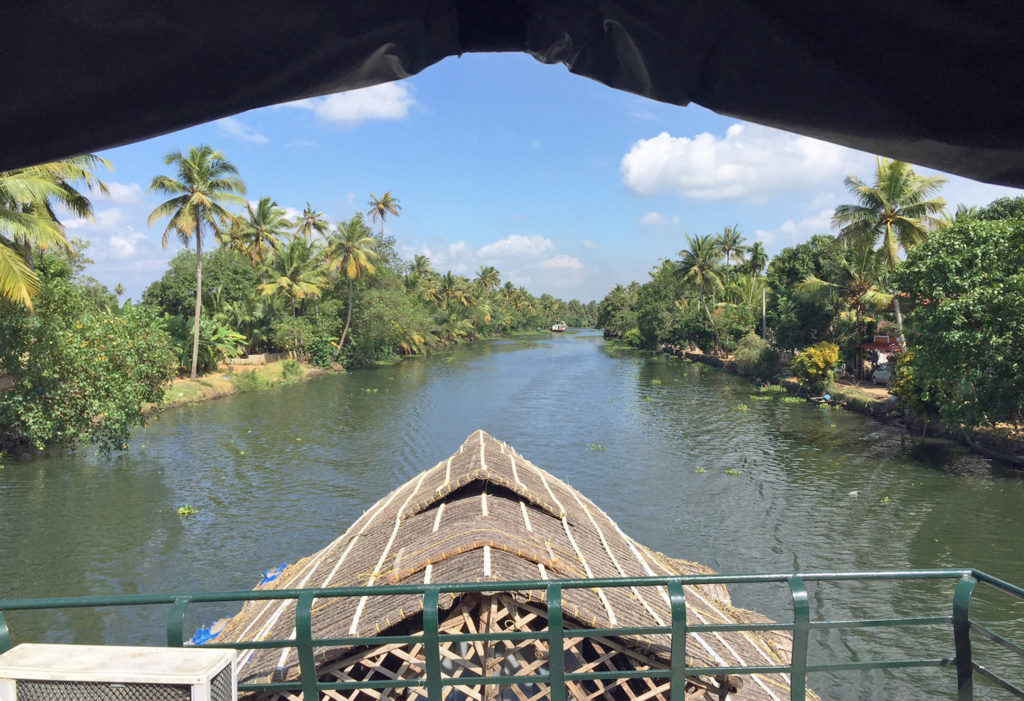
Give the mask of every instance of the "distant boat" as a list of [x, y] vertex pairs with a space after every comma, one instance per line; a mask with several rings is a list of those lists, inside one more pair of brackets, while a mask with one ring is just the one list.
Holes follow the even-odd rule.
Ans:
[[559, 321], [552, 325], [551, 330], [553, 332], [562, 332], [566, 331], [566, 323]]

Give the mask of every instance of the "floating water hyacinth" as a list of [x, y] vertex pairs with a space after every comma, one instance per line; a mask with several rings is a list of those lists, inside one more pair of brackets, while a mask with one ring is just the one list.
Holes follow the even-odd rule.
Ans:
[[191, 505], [181, 505], [177, 507], [177, 514], [181, 516], [195, 514], [199, 512], [197, 508]]
[[605, 448], [602, 444], [598, 443], [590, 443], [587, 447], [588, 451], [596, 452], [600, 452], [605, 450]]

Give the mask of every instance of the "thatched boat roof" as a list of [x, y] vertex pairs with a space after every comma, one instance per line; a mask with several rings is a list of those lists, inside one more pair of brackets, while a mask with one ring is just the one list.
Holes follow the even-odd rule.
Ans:
[[[522, 457], [513, 448], [478, 430], [452, 455], [382, 498], [343, 534], [320, 551], [293, 564], [265, 588], [368, 586], [385, 584], [704, 574], [712, 572], [699, 564], [668, 558], [632, 540], [599, 508], [582, 494]], [[343, 598], [317, 601], [314, 606], [313, 637], [368, 636], [422, 630], [422, 596]], [[565, 626], [593, 628], [669, 625], [671, 617], [664, 587], [564, 590]], [[686, 643], [690, 666], [776, 665], [789, 663], [789, 637], [783, 634], [737, 633], [690, 634]], [[219, 640], [244, 641], [294, 637], [294, 601], [253, 601], [228, 623]], [[759, 615], [733, 607], [724, 585], [685, 587], [690, 623], [764, 622]], [[239, 681], [278, 681], [299, 676], [296, 651], [260, 650], [241, 652], [238, 662]], [[668, 636], [620, 637], [608, 644], [637, 660], [664, 667], [670, 657]], [[765, 675], [746, 679], [737, 698], [780, 699], [789, 696], [787, 675]], [[523, 626], [515, 616], [526, 610], [532, 616], [544, 616], [543, 593], [505, 594], [506, 629]], [[351, 654], [352, 648], [317, 649], [318, 669]], [[466, 603], [451, 595], [441, 595], [441, 610], [472, 616]]]

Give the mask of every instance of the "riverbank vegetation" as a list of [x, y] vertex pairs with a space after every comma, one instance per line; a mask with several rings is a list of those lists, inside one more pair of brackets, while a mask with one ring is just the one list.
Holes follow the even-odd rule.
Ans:
[[852, 201], [835, 208], [831, 232], [823, 232], [766, 260], [760, 241], [749, 246], [735, 227], [726, 227], [720, 234], [688, 235], [678, 258], [661, 260], [646, 282], [615, 286], [598, 305], [598, 322], [605, 334], [649, 350], [668, 346], [720, 356], [733, 355], [740, 372], [767, 380], [780, 376], [782, 358], [793, 358], [790, 370], [815, 393], [828, 392], [840, 372], [850, 379], [869, 379], [876, 354], [862, 347], [885, 335], [898, 361], [892, 388], [902, 405], [927, 419], [939, 419], [965, 430], [1000, 427], [1021, 437], [1024, 425], [1024, 198], [1000, 199], [983, 208], [960, 207], [949, 213], [941, 196], [942, 178], [918, 176], [907, 164], [880, 158], [871, 184], [851, 175], [844, 181]]
[[[537, 296], [505, 279], [498, 269], [485, 265], [472, 277], [436, 270], [424, 255], [403, 261], [384, 223], [400, 216], [401, 202], [394, 193], [371, 194], [366, 213], [380, 228], [371, 228], [360, 211], [335, 224], [310, 203], [292, 220], [270, 195], [247, 202], [245, 180], [226, 156], [207, 145], [169, 154], [162, 163], [170, 171], [153, 177], [149, 191], [168, 197], [151, 212], [148, 224], [161, 227], [165, 247], [176, 241], [183, 246], [162, 276], [145, 290], [140, 303], [126, 302], [81, 272], [87, 262], [80, 242], [69, 242], [57, 214], [66, 211], [80, 217], [91, 216], [91, 204], [83, 191], [106, 191], [92, 170], [109, 163], [91, 156], [0, 174], [0, 444], [12, 449], [29, 444], [38, 448], [94, 443], [104, 452], [125, 447], [131, 430], [145, 421], [143, 406], [163, 404], [171, 377], [185, 373], [199, 385], [229, 358], [256, 353], [284, 353], [318, 367], [371, 365], [516, 331], [547, 329], [558, 319], [575, 328], [596, 326], [597, 302], [564, 301], [547, 294]], [[277, 380], [235, 368], [231, 391], [247, 391]], [[212, 387], [183, 387], [177, 391], [185, 402], [220, 392]]]

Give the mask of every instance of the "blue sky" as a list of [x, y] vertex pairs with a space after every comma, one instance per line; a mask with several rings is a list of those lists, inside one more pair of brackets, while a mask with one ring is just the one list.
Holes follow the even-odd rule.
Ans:
[[[685, 247], [685, 233], [712, 233], [736, 224], [750, 241], [762, 240], [771, 254], [829, 229], [829, 217], [837, 204], [849, 200], [841, 181], [850, 172], [870, 180], [875, 156], [721, 116], [696, 106], [681, 108], [619, 92], [520, 54], [475, 54], [449, 59], [407, 80], [363, 90], [260, 109], [101, 153], [115, 165], [115, 172], [101, 174], [112, 190], [110, 198], [94, 197], [94, 221], [65, 220], [70, 235], [92, 241], [89, 254], [96, 262], [86, 271], [111, 288], [120, 281], [136, 300], [181, 246], [174, 240], [161, 249], [162, 224], [147, 228], [147, 215], [161, 200], [145, 192], [155, 174], [172, 174], [161, 162], [165, 154], [205, 142], [222, 151], [240, 170], [251, 201], [268, 195], [284, 207], [300, 211], [308, 201], [334, 222], [366, 209], [370, 194], [390, 191], [402, 202], [401, 216], [386, 221], [404, 257], [426, 253], [437, 268], [471, 275], [482, 265], [496, 265], [506, 278], [536, 294], [547, 292], [563, 298], [600, 299], [614, 284], [646, 279], [651, 267]], [[942, 194], [949, 203], [984, 204], [998, 197], [1024, 193], [950, 176]]]

